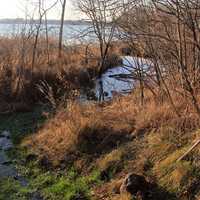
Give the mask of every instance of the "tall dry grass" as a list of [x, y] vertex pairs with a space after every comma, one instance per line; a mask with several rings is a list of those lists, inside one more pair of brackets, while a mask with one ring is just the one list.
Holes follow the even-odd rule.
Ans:
[[117, 97], [110, 102], [101, 104], [95, 103], [84, 104], [82, 105], [77, 102], [71, 102], [66, 109], [61, 109], [54, 118], [49, 120], [45, 126], [35, 135], [27, 139], [25, 143], [29, 145], [38, 155], [46, 156], [49, 160], [58, 164], [64, 160], [67, 162], [67, 157], [71, 154], [76, 154], [77, 152], [95, 156], [109, 152], [122, 144], [129, 142], [132, 138], [139, 137], [144, 137], [152, 132], [158, 132], [165, 129], [172, 130], [174, 137], [176, 132], [178, 138], [189, 132], [196, 130], [200, 127], [200, 121], [196, 113], [192, 111], [192, 107], [187, 106], [187, 101], [184, 102], [183, 99], [178, 99], [176, 96], [176, 105], [182, 117], [176, 115], [169, 102], [167, 99], [158, 104], [153, 95], [149, 93], [147, 98], [145, 106], [141, 107], [141, 106], [137, 99], [137, 94], [133, 93], [125, 97]]
[[[88, 45], [82, 45], [68, 46], [63, 48], [62, 57], [58, 59], [57, 52], [58, 50], [56, 41], [52, 39], [49, 40], [48, 49], [45, 38], [39, 38], [36, 50], [34, 65], [33, 62], [33, 54], [34, 38], [29, 38], [21, 36], [22, 37], [10, 38], [0, 38], [0, 89], [1, 105], [7, 103], [20, 102], [24, 104], [30, 104], [45, 101], [51, 96], [50, 101], [59, 101], [59, 98], [65, 94], [65, 96], [70, 96], [74, 94], [74, 91], [86, 86], [91, 85], [93, 78], [97, 76], [98, 72], [99, 56], [98, 48], [94, 45], [86, 46]], [[118, 55], [120, 47], [113, 47], [108, 56], [108, 68], [119, 63], [119, 59]]]
[[[116, 147], [129, 139], [128, 136], [132, 131], [134, 127], [134, 119], [132, 114], [132, 110], [129, 109], [129, 117], [127, 111], [128, 110], [124, 110], [120, 107], [124, 105], [119, 106], [118, 111], [113, 111], [113, 105], [106, 107], [102, 107], [95, 103], [91, 103], [87, 105], [82, 105], [77, 102], [68, 103], [67, 109], [63, 109], [52, 119], [50, 119], [48, 123], [36, 134], [26, 140], [25, 144], [31, 147], [34, 152], [37, 152], [38, 155], [47, 157], [50, 161], [57, 164], [64, 160], [68, 161], [67, 157], [72, 153], [82, 153], [90, 155], [96, 155], [98, 158], [98, 155], [107, 152]], [[123, 104], [119, 98], [117, 105]]]

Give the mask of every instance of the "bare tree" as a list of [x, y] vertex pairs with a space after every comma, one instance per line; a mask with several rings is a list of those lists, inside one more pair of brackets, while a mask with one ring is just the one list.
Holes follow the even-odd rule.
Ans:
[[45, 16], [45, 27], [46, 35], [47, 47], [48, 61], [49, 63], [49, 56], [48, 45], [49, 41], [48, 34], [47, 13], [50, 10], [57, 4], [58, 0], [54, 2], [54, 3], [47, 8], [44, 7], [44, 0], [38, 0], [37, 4], [38, 10], [38, 20], [36, 20], [35, 29], [36, 29], [35, 32], [33, 46], [32, 58], [32, 62], [31, 66], [32, 72], [33, 73], [35, 62], [37, 49], [38, 43], [39, 38], [41, 29], [43, 23], [43, 19]]
[[116, 30], [116, 21], [118, 17], [119, 11], [120, 5], [119, 7], [120, 1], [114, 0], [81, 0], [77, 2], [78, 6], [78, 7], [83, 14], [88, 18], [92, 25], [92, 32], [96, 37], [99, 45], [100, 53], [99, 75], [100, 77], [102, 73], [105, 68], [106, 61], [109, 49], [114, 38]]
[[159, 90], [167, 96], [174, 110], [178, 113], [177, 109], [172, 97], [172, 92], [178, 92], [177, 94], [185, 97], [186, 101], [191, 103], [199, 116], [200, 116], [200, 107], [197, 96], [197, 91], [199, 87], [198, 80], [199, 80], [200, 48], [199, 44], [200, 40], [200, 35], [199, 20], [200, 14], [199, 10], [200, 6], [200, 2], [196, 1], [178, 0], [154, 0], [150, 1], [140, 0], [128, 2], [121, 16], [119, 25], [123, 33], [124, 38], [131, 44], [139, 43], [143, 47], [144, 53], [154, 64], [152, 68], [153, 74], [152, 78], [156, 84], [155, 88], [159, 88]]
[[66, 0], [63, 0], [63, 3], [61, 0], [62, 8], [61, 18], [60, 25], [59, 40], [59, 48], [58, 57], [61, 58], [62, 54], [62, 48], [63, 34], [64, 20], [65, 14], [66, 4]]
[[[77, 5], [82, 14], [87, 17], [87, 20], [89, 20], [91, 24], [91, 27], [87, 28], [87, 30], [90, 34], [95, 36], [98, 43], [100, 55], [99, 56], [100, 58], [98, 66], [98, 77], [100, 78], [104, 70], [106, 70], [106, 61], [108, 57], [109, 50], [114, 39], [117, 28], [116, 24], [120, 11], [119, 13], [120, 5], [120, 1], [118, 0], [79, 0], [81, 1], [77, 1]], [[100, 88], [99, 89], [99, 101], [104, 100], [103, 82], [99, 81]]]

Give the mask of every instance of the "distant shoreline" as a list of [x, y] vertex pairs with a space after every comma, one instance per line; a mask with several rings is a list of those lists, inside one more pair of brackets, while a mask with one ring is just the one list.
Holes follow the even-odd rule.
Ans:
[[[24, 24], [28, 23], [26, 24], [31, 24], [35, 23], [35, 24], [39, 23], [39, 22], [38, 18], [37, 20], [27, 20], [19, 18], [20, 19], [0, 19], [0, 24]], [[66, 25], [90, 25], [91, 23], [90, 21], [82, 20], [65, 20], [64, 23]], [[60, 24], [60, 20], [47, 20], [48, 25], [49, 24], [53, 24], [58, 25]], [[42, 20], [42, 24], [45, 24], [45, 22], [46, 21]]]

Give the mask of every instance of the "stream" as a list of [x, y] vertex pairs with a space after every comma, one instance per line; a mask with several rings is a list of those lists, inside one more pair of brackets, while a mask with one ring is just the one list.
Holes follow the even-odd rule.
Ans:
[[[24, 177], [20, 175], [15, 167], [14, 160], [12, 160], [8, 157], [7, 153], [14, 148], [14, 146], [11, 139], [11, 134], [10, 132], [5, 130], [1, 133], [0, 134], [0, 179], [12, 178], [18, 181], [23, 188], [27, 187], [29, 183], [28, 182]], [[30, 200], [40, 200], [44, 199], [40, 196], [40, 194], [36, 192], [31, 195]]]
[[95, 89], [94, 87], [95, 96], [100, 100], [108, 100], [112, 99], [115, 95], [124, 95], [128, 93], [132, 92], [136, 83], [136, 78], [135, 80], [134, 76], [139, 69], [143, 75], [148, 72], [148, 70], [152, 64], [150, 60], [137, 57], [125, 56], [123, 57], [122, 58], [122, 65], [120, 66], [109, 69], [104, 73], [102, 74], [101, 78], [96, 80], [95, 83]]

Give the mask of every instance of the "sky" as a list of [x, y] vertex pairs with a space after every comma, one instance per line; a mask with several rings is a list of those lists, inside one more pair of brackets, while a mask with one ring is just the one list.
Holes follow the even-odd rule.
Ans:
[[[9, 18], [25, 18], [25, 16], [28, 10], [28, 12], [31, 16], [33, 12], [36, 11], [35, 6], [36, 5], [30, 2], [37, 2], [37, 0], [0, 0], [0, 19]], [[67, 0], [66, 6], [66, 10], [65, 19], [79, 19], [80, 17], [78, 14], [78, 13], [73, 6], [71, 2], [71, 0]], [[59, 2], [58, 5], [51, 10], [48, 14], [48, 19], [60, 19], [61, 5]], [[44, 0], [46, 8], [47, 8], [52, 5], [55, 1], [56, 0]], [[36, 13], [35, 16], [37, 16]]]

